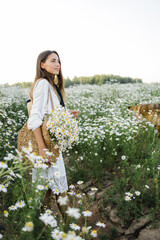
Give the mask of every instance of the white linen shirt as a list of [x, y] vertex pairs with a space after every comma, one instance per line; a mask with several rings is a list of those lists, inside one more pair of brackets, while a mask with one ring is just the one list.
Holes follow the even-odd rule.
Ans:
[[[52, 99], [54, 107], [59, 106], [60, 104], [59, 100], [53, 88], [49, 82], [45, 79], [41, 79], [35, 87], [34, 86], [33, 93], [33, 100], [32, 109], [31, 109], [29, 118], [27, 122], [28, 129], [30, 129], [33, 131], [37, 128], [42, 125], [42, 121], [44, 116], [46, 112], [50, 113], [52, 109], [51, 101], [48, 89], [50, 88]], [[48, 106], [48, 111], [47, 108], [47, 104]], [[48, 99], [48, 103], [47, 101]]]

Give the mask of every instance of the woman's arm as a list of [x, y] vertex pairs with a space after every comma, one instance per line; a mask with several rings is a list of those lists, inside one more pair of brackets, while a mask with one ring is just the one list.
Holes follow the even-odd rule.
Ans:
[[38, 144], [39, 152], [40, 155], [44, 157], [45, 157], [45, 151], [42, 149], [46, 149], [46, 147], [42, 136], [41, 127], [36, 128], [33, 132], [34, 132], [34, 135]]
[[[46, 156], [45, 150], [43, 149], [47, 149], [46, 148], [43, 138], [42, 134], [41, 127], [37, 127], [39, 128], [36, 128], [33, 132], [35, 136], [36, 140], [38, 144], [39, 151], [39, 155], [45, 158]], [[51, 156], [46, 157], [48, 158], [48, 165], [50, 165], [52, 159]]]

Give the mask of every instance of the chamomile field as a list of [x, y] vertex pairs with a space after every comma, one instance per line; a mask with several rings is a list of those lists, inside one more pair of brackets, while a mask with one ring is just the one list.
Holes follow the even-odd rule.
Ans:
[[[32, 182], [31, 177], [31, 171], [33, 166], [26, 161], [22, 161], [22, 153], [17, 151], [17, 134], [28, 118], [26, 102], [28, 97], [24, 89], [17, 87], [0, 86], [0, 200], [0, 238], [8, 240], [13, 239], [28, 239], [32, 240], [41, 239], [45, 239], [49, 240], [54, 239], [73, 239], [77, 240], [86, 239], [117, 239], [107, 236], [107, 229], [105, 237], [98, 234], [101, 228], [105, 233], [105, 224], [98, 219], [93, 226], [89, 226], [87, 221], [93, 213], [88, 210], [88, 203], [92, 200], [92, 194], [87, 196], [76, 191], [76, 185], [82, 185], [93, 179], [94, 185], [90, 187], [92, 192], [105, 190], [102, 199], [104, 209], [108, 206], [116, 208], [118, 217], [123, 220], [126, 227], [134, 219], [149, 215], [152, 223], [155, 223], [160, 217], [160, 140], [157, 136], [157, 131], [151, 123], [141, 119], [137, 119], [134, 113], [128, 110], [128, 106], [130, 106], [141, 103], [160, 103], [160, 84], [120, 84], [114, 83], [99, 86], [95, 85], [85, 85], [73, 86], [66, 89], [67, 103], [67, 109], [75, 109], [80, 111], [78, 118], [80, 130], [78, 144], [63, 153], [65, 161], [69, 188], [68, 194], [68, 198], [61, 199], [59, 203], [65, 208], [65, 218], [70, 217], [70, 222], [63, 223], [60, 219], [55, 217], [51, 209], [42, 209], [41, 205], [43, 201], [45, 191], [49, 188], [50, 182], [46, 182], [45, 178], [39, 178]], [[35, 158], [30, 149], [23, 151], [29, 161]], [[103, 180], [107, 178], [111, 185], [109, 188], [103, 185]], [[79, 218], [84, 219], [84, 226], [79, 226]], [[108, 219], [108, 212], [102, 212], [104, 218]], [[38, 164], [37, 169], [45, 167], [43, 164]], [[67, 202], [72, 202], [72, 206], [67, 206]], [[89, 202], [85, 202], [88, 196]], [[37, 160], [42, 163], [40, 158]]]

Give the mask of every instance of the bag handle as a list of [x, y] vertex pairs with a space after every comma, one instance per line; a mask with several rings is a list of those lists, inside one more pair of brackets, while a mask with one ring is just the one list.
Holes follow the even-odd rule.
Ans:
[[54, 107], [52, 96], [51, 93], [50, 86], [48, 86], [48, 93], [49, 91], [48, 96], [48, 98], [47, 103], [49, 99], [49, 95], [50, 95], [51, 104], [52, 108], [53, 111]]

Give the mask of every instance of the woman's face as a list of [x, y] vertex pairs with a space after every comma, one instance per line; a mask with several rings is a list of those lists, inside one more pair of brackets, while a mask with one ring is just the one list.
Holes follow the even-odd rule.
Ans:
[[41, 62], [41, 68], [45, 69], [46, 71], [54, 75], [58, 75], [60, 70], [60, 65], [59, 56], [58, 58], [57, 54], [53, 53], [51, 53], [47, 58], [45, 62], [43, 62], [45, 63]]

